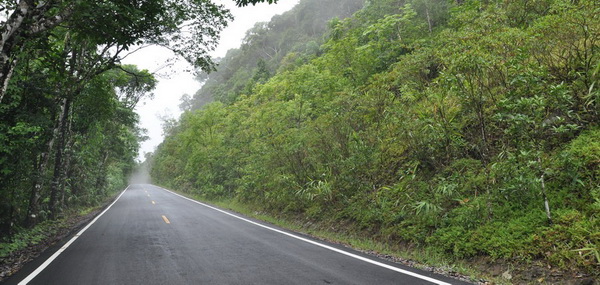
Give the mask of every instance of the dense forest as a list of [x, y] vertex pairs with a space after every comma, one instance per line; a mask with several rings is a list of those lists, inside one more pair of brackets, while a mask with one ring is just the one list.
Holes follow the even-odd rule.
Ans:
[[214, 200], [231, 199], [276, 216], [327, 224], [339, 223], [349, 230], [387, 243], [426, 248], [456, 259], [484, 257], [522, 263], [539, 262], [546, 267], [598, 274], [600, 261], [600, 55], [600, 2], [593, 0], [458, 0], [392, 0], [362, 1], [326, 1], [302, 0], [294, 10], [251, 28], [241, 49], [233, 50], [220, 61], [219, 72], [200, 78], [206, 82], [196, 95], [182, 104], [186, 110], [178, 122], [164, 129], [168, 135], [153, 155], [151, 173], [155, 183]]
[[[32, 232], [46, 234], [47, 226], [41, 231], [34, 228], [47, 222], [59, 220], [83, 208], [97, 206], [127, 186], [127, 176], [135, 167], [139, 144], [144, 138], [144, 131], [137, 126], [138, 116], [133, 110], [143, 97], [150, 97], [157, 81], [151, 73], [133, 66], [121, 64], [121, 60], [131, 53], [148, 45], [161, 45], [205, 71], [214, 70], [214, 63], [207, 53], [216, 46], [219, 33], [231, 18], [230, 12], [222, 6], [203, 0], [182, 1], [170, 0], [130, 1], [111, 0], [105, 1], [20, 0], [16, 1], [0, 1], [0, 35], [0, 258], [14, 250], [27, 245]], [[273, 0], [235, 0], [240, 6]]]
[[252, 28], [248, 30], [240, 48], [229, 50], [224, 58], [216, 59], [219, 66], [215, 72], [201, 74], [198, 80], [205, 81], [202, 87], [193, 97], [183, 99], [182, 106], [184, 110], [197, 109], [208, 103], [216, 100], [227, 103], [233, 103], [241, 93], [249, 93], [255, 84], [263, 83], [277, 72], [283, 61], [288, 62], [306, 62], [315, 57], [319, 54], [324, 35], [327, 31], [328, 23], [333, 17], [346, 18], [362, 7], [364, 0], [351, 0], [339, 1], [327, 0], [325, 1], [302, 1], [289, 12], [274, 16], [269, 23], [259, 22]]

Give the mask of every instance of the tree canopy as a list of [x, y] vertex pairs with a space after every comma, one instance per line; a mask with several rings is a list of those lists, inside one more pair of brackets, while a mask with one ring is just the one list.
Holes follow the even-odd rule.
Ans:
[[[229, 11], [209, 0], [195, 0], [187, 1], [167, 0], [133, 1], [111, 0], [107, 1], [91, 0], [78, 0], [74, 1], [52, 0], [46, 1], [21, 0], [17, 1], [0, 1], [0, 10], [5, 12], [8, 18], [0, 23], [0, 33], [2, 37], [0, 44], [0, 80], [3, 87], [0, 91], [0, 104], [6, 92], [7, 85], [14, 69], [18, 55], [28, 43], [49, 38], [55, 28], [60, 27], [68, 29], [74, 38], [89, 45], [94, 45], [104, 49], [98, 56], [109, 59], [109, 63], [117, 63], [124, 52], [135, 45], [154, 44], [166, 47], [196, 66], [206, 71], [214, 70], [214, 65], [208, 53], [216, 45], [219, 33], [231, 18]], [[238, 5], [247, 5], [266, 1], [264, 0], [236, 1]]]

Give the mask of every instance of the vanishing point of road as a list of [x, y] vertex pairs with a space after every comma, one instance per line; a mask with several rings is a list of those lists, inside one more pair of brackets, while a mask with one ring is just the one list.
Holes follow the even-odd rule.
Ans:
[[42, 255], [5, 282], [7, 284], [212, 284], [467, 284], [450, 278], [396, 264], [337, 245], [321, 241], [268, 224], [215, 208], [211, 206], [183, 197], [159, 187], [147, 184], [136, 184], [128, 187], [115, 202], [80, 232]]

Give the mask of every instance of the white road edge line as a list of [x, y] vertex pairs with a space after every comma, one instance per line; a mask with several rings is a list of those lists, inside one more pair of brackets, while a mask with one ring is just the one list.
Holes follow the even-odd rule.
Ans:
[[49, 265], [63, 252], [80, 236], [93, 224], [105, 213], [112, 207], [127, 190], [130, 187], [128, 186], [108, 207], [86, 226], [81, 230], [72, 238], [57, 251], [51, 256], [41, 265], [24, 279], [17, 285], [24, 285], [30, 282]]
[[181, 195], [164, 188], [156, 186], [161, 189], [175, 195], [203, 206], [252, 224], [302, 241], [327, 249], [353, 258], [378, 266], [407, 275], [431, 282], [435, 284], [444, 285], [451, 285], [451, 283], [444, 282], [439, 280], [402, 269], [383, 263], [373, 260], [348, 252], [311, 240], [292, 234], [267, 226], [250, 220], [233, 214], [217, 208], [192, 199]]

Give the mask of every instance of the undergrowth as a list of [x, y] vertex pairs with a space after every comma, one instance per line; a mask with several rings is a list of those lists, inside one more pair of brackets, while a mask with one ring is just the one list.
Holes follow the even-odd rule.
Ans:
[[46, 221], [41, 223], [30, 229], [23, 228], [17, 229], [16, 233], [10, 238], [6, 238], [0, 242], [0, 258], [4, 258], [12, 254], [12, 253], [20, 251], [32, 245], [38, 244], [47, 238], [55, 234], [64, 222], [64, 218], [60, 220]]

